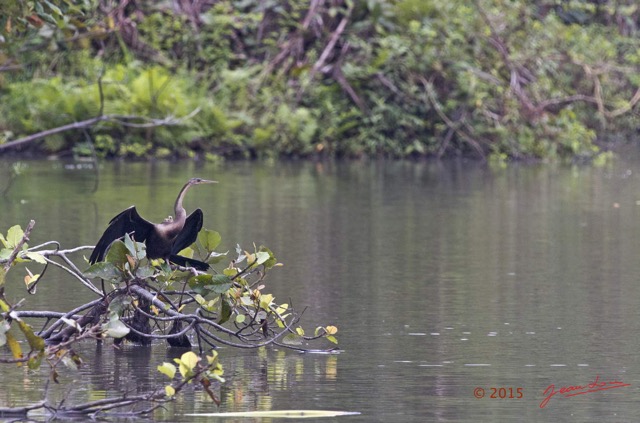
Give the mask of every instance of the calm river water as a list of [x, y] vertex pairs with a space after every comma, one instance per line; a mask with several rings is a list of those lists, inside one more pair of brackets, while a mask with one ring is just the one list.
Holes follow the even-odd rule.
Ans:
[[[158, 222], [170, 213], [177, 191], [193, 175], [218, 180], [219, 185], [194, 188], [187, 197], [186, 209], [203, 208], [206, 228], [218, 230], [223, 237], [222, 250], [255, 244], [267, 244], [285, 266], [272, 271], [266, 288], [283, 302], [290, 298], [298, 309], [307, 307], [302, 324], [311, 332], [316, 325], [336, 324], [341, 355], [304, 355], [272, 348], [247, 351], [220, 348], [227, 381], [220, 390], [221, 411], [320, 409], [362, 413], [336, 420], [349, 422], [500, 421], [640, 421], [640, 161], [625, 157], [607, 167], [535, 165], [495, 169], [473, 162], [416, 163], [404, 162], [312, 163], [228, 163], [220, 165], [185, 163], [102, 163], [96, 192], [94, 172], [48, 161], [31, 162], [0, 200], [0, 231], [36, 220], [31, 245], [55, 239], [65, 248], [95, 244], [110, 218], [133, 203], [144, 217]], [[87, 342], [79, 348], [86, 364], [77, 372], [61, 370], [64, 392], [51, 391], [50, 396], [80, 402], [127, 391], [140, 393], [166, 380], [155, 368], [175, 354], [160, 343], [149, 348], [127, 346], [121, 351]], [[18, 267], [10, 272], [9, 295], [14, 300], [27, 297], [25, 309], [69, 310], [86, 298], [76, 282], [51, 269], [34, 297], [26, 295], [21, 280], [25, 273]], [[3, 366], [0, 375], [0, 406], [16, 406], [41, 400], [46, 374]], [[153, 416], [158, 421], [224, 421], [183, 416], [187, 413], [216, 412], [216, 407], [199, 392], [190, 392]], [[582, 386], [553, 396], [543, 409], [540, 405], [549, 386]], [[0, 162], [0, 190], [6, 190], [11, 162]]]

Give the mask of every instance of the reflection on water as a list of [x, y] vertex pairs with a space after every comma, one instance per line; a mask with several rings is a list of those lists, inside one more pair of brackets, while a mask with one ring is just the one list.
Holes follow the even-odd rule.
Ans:
[[[266, 286], [282, 302], [290, 298], [298, 310], [307, 307], [302, 323], [309, 332], [319, 325], [336, 324], [342, 355], [305, 355], [271, 348], [247, 351], [220, 348], [227, 382], [220, 387], [221, 411], [328, 409], [362, 412], [344, 419], [359, 421], [493, 421], [497, 420], [558, 421], [638, 421], [640, 414], [636, 402], [640, 379], [638, 358], [640, 322], [640, 162], [629, 157], [607, 168], [567, 166], [514, 166], [497, 171], [475, 163], [360, 162], [356, 163], [230, 163], [219, 166], [189, 163], [107, 163], [102, 166], [99, 190], [92, 195], [94, 173], [66, 169], [51, 162], [29, 162], [29, 168], [0, 200], [0, 229], [37, 220], [31, 244], [54, 239], [69, 247], [95, 243], [110, 218], [134, 202], [143, 216], [158, 222], [170, 212], [175, 193], [189, 177], [198, 176], [221, 181], [215, 188], [187, 196], [186, 209], [203, 208], [206, 226], [222, 233], [224, 250], [255, 243], [268, 245], [285, 266], [272, 271]], [[71, 398], [78, 402], [130, 391], [143, 392], [166, 381], [154, 368], [180, 354], [159, 344], [147, 349], [127, 347], [120, 351], [87, 343], [79, 351], [87, 363], [78, 373], [60, 370], [62, 381], [74, 380]], [[40, 400], [46, 374], [5, 367], [0, 375], [0, 406], [23, 404]], [[67, 295], [77, 285], [53, 268], [39, 287], [38, 295], [27, 298], [28, 308], [64, 310], [88, 298]], [[192, 390], [153, 416], [155, 420], [193, 421], [182, 414], [217, 411], [200, 390]], [[625, 382], [632, 386], [553, 400], [542, 410], [539, 406], [546, 387], [586, 385], [598, 378]], [[9, 273], [9, 296], [25, 298], [21, 280], [24, 271], [18, 267]], [[523, 398], [490, 398], [491, 389], [522, 389]], [[61, 399], [68, 392], [53, 386], [50, 398]], [[474, 389], [483, 388], [487, 396], [476, 399]]]

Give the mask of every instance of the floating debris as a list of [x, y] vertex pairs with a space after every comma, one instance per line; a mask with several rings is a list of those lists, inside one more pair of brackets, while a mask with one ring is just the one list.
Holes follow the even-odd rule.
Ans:
[[200, 413], [184, 414], [184, 416], [218, 417], [254, 417], [277, 418], [311, 418], [332, 417], [354, 415], [360, 415], [360, 412], [337, 411], [321, 410], [274, 410], [272, 411], [260, 411], [238, 412], [216, 413]]

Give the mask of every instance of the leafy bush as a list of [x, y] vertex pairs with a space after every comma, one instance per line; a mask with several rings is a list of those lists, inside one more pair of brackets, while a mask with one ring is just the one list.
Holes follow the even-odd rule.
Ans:
[[[138, 115], [158, 119], [200, 111], [180, 125], [141, 129], [103, 123], [95, 133], [112, 137], [105, 154], [142, 156], [170, 154], [188, 156], [192, 151], [242, 157], [330, 155], [343, 156], [382, 155], [397, 157], [459, 155], [508, 157], [519, 159], [588, 159], [599, 154], [599, 139], [622, 139], [635, 133], [633, 111], [640, 99], [640, 39], [636, 36], [640, 14], [629, 0], [614, 4], [572, 1], [553, 6], [501, 0], [439, 2], [408, 0], [354, 2], [349, 0], [309, 2], [298, 0], [279, 2], [222, 0], [210, 6], [198, 4], [189, 9], [169, 8], [162, 4], [135, 4], [118, 14], [116, 21], [95, 11], [86, 14], [93, 26], [77, 25], [73, 37], [63, 36], [52, 27], [31, 35], [59, 53], [55, 61], [26, 47], [32, 81], [5, 79], [7, 103], [0, 105], [0, 127], [4, 140], [97, 115], [100, 103], [96, 83], [103, 68], [104, 113]], [[49, 150], [67, 149], [75, 140], [70, 134], [47, 142]], [[78, 39], [88, 40], [77, 49]]]

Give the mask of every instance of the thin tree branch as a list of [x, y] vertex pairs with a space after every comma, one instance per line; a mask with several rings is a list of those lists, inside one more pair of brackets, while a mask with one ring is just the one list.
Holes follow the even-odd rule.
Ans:
[[[170, 116], [163, 119], [157, 119], [132, 115], [121, 115], [115, 114], [107, 115], [103, 115], [39, 132], [19, 139], [0, 144], [0, 151], [12, 148], [53, 135], [75, 129], [84, 129], [101, 122], [114, 122], [127, 127], [138, 128], [150, 128], [162, 126], [170, 126], [179, 125], [199, 113], [200, 108], [196, 108], [190, 113], [184, 117], [178, 118]], [[144, 121], [144, 123], [136, 123], [129, 121]]]

